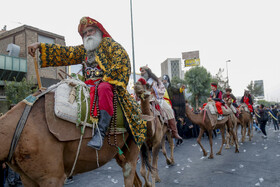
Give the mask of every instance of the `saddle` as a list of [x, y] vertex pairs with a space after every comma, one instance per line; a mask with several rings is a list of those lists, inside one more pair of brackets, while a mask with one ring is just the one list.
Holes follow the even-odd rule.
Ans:
[[[77, 120], [77, 107], [70, 107], [69, 103], [64, 103], [69, 101], [67, 100], [63, 102], [59, 101], [55, 101], [57, 98], [53, 92], [52, 92], [45, 95], [45, 112], [47, 124], [50, 132], [60, 141], [69, 141], [76, 140], [80, 139], [81, 135], [81, 128], [75, 124]], [[125, 125], [126, 121], [119, 103], [117, 103], [117, 120], [116, 131], [114, 127], [108, 129], [107, 134], [121, 134], [127, 131]], [[86, 121], [85, 130], [83, 138], [92, 138], [93, 127], [89, 120]], [[69, 97], [70, 92], [65, 89], [68, 85], [67, 84], [63, 84], [58, 87], [56, 91], [59, 90], [59, 87], [63, 88], [65, 92], [64, 92], [63, 96], [67, 98]], [[86, 102], [81, 102], [80, 105], [84, 106]], [[63, 108], [58, 108], [54, 105], [59, 105]], [[63, 117], [63, 119], [57, 115], [58, 114]]]

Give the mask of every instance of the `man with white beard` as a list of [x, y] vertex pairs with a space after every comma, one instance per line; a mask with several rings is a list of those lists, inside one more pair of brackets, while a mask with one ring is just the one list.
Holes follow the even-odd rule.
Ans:
[[129, 58], [127, 53], [121, 45], [114, 41], [107, 31], [103, 27], [101, 23], [89, 17], [83, 17], [80, 21], [78, 28], [78, 31], [83, 40], [83, 45], [73, 47], [61, 46], [56, 44], [36, 43], [29, 46], [28, 51], [31, 56], [35, 56], [35, 51], [40, 48], [41, 67], [60, 66], [79, 64], [83, 64], [83, 73], [85, 77], [85, 83], [90, 86], [90, 94], [91, 100], [90, 107], [91, 111], [90, 113], [92, 121], [94, 122], [98, 121], [98, 126], [100, 130], [100, 134], [96, 129], [92, 139], [87, 145], [98, 150], [102, 147], [104, 138], [114, 112], [113, 109], [113, 90], [115, 89], [120, 104], [136, 144], [140, 148], [146, 137], [146, 121], [140, 119], [141, 110], [138, 104], [130, 95], [126, 89], [131, 72], [131, 67]]

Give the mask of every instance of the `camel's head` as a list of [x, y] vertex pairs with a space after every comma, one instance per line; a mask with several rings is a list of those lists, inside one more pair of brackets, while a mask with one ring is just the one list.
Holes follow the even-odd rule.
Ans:
[[146, 83], [145, 79], [141, 78], [135, 83], [134, 88], [134, 89], [136, 96], [144, 100], [150, 96], [150, 92], [147, 89]]

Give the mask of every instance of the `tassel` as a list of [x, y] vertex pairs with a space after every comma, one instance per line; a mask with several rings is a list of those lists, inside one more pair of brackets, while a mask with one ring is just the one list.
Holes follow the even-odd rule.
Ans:
[[122, 150], [118, 147], [117, 146], [118, 150], [118, 156], [119, 160], [122, 160], [120, 161], [125, 162], [126, 160], [125, 156], [124, 155]]

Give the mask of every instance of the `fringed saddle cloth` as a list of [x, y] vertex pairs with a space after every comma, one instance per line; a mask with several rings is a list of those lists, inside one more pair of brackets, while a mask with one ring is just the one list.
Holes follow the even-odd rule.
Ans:
[[[205, 107], [205, 109], [208, 109], [212, 115], [214, 115], [218, 114], [216, 106], [215, 101], [209, 101]], [[230, 108], [228, 107], [222, 106], [223, 115], [226, 116], [231, 114], [232, 112]]]
[[[60, 118], [65, 120], [76, 124], [76, 126], [82, 125], [88, 127], [94, 128], [93, 124], [90, 119], [90, 88], [83, 82], [79, 80], [73, 78], [71, 79], [67, 79], [60, 82], [55, 91], [55, 100], [54, 107], [55, 115]], [[117, 126], [116, 132], [126, 132], [124, 125], [124, 118], [123, 113], [118, 102], [117, 107], [117, 114]], [[113, 130], [115, 129], [111, 129], [111, 131]]]
[[248, 104], [242, 103], [241, 102], [240, 107], [243, 107], [245, 111], [246, 112], [250, 113], [250, 111], [247, 105]]

